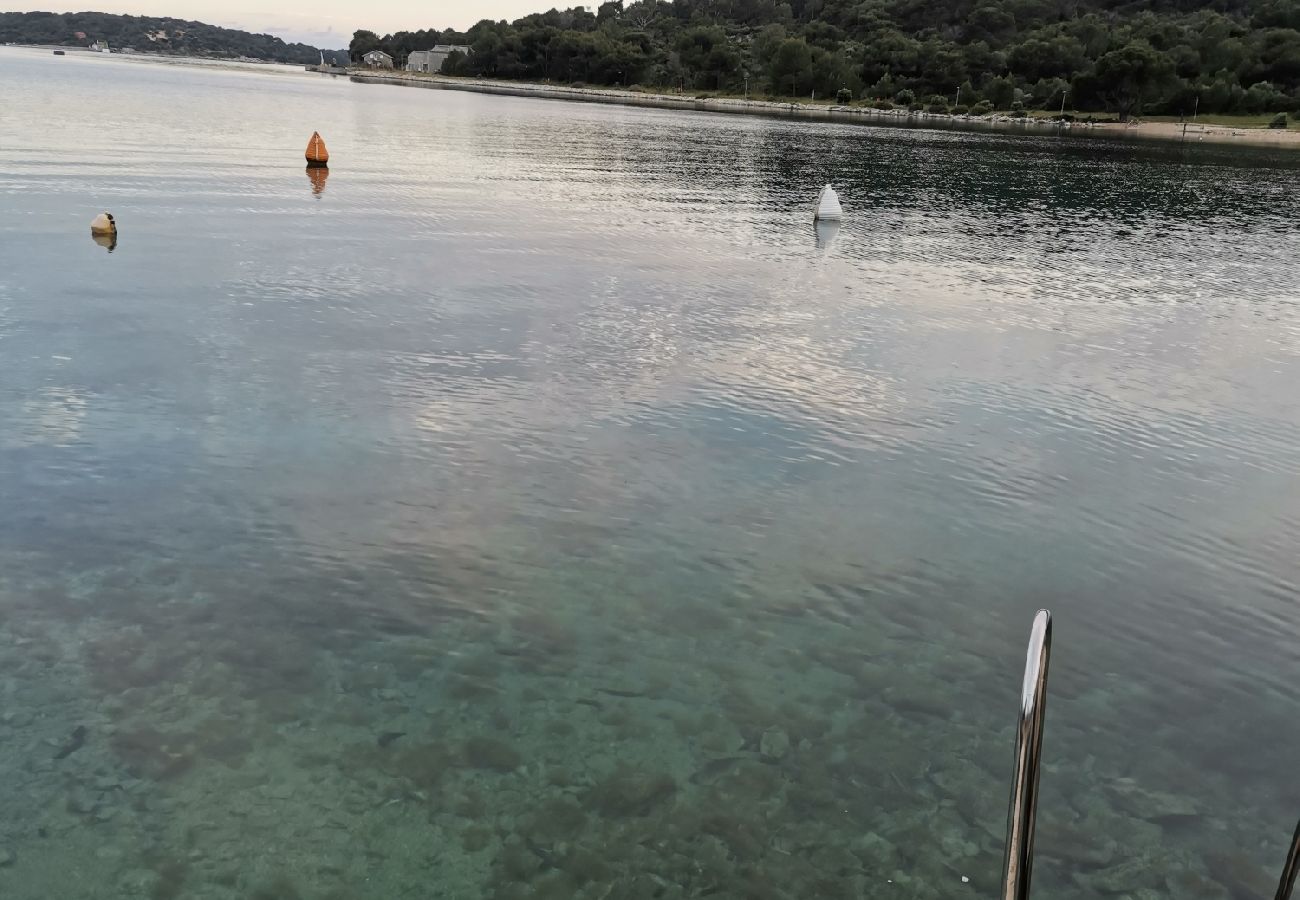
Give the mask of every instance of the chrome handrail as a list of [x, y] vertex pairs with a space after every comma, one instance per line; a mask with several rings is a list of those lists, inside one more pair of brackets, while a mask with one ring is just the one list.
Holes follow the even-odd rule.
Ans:
[[1029, 642], [1023, 681], [1016, 743], [1014, 779], [1010, 798], [1001, 900], [1027, 900], [1029, 895], [1045, 708], [1047, 680], [1051, 649], [1051, 613], [1040, 609], [1034, 618]]
[[1274, 900], [1289, 900], [1300, 872], [1300, 822], [1298, 822], [1289, 853], [1283, 871], [1276, 895]]

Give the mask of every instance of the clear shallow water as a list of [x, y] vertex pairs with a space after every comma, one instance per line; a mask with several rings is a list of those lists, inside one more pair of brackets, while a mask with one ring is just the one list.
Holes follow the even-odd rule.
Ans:
[[[0, 888], [6, 897], [988, 897], [997, 891], [1016, 693], [1031, 613], [1048, 605], [1057, 618], [1034, 893], [1051, 898], [1270, 896], [1299, 807], [1300, 393], [1298, 163], [1281, 157], [812, 125], [364, 86], [303, 75], [212, 71], [0, 50], [0, 790]], [[807, 223], [810, 199], [827, 179], [839, 185], [849, 217], [830, 242]], [[312, 129], [325, 135], [334, 163], [322, 190], [301, 167]], [[89, 240], [87, 222], [104, 207], [122, 223], [112, 254]]]

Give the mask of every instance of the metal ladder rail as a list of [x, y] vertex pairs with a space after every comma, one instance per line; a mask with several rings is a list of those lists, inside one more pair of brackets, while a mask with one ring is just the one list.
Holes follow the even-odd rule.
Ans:
[[1289, 900], [1297, 880], [1297, 876], [1300, 872], [1300, 822], [1298, 822], [1293, 838], [1289, 853], [1284, 866], [1276, 895], [1274, 900]]
[[1007, 834], [1000, 900], [1027, 900], [1029, 895], [1033, 856], [1033, 848], [1048, 673], [1051, 651], [1052, 624], [1050, 611], [1038, 610], [1032, 625], [1023, 680], [1016, 741], [1014, 777], [1009, 806]]
[[[1052, 639], [1052, 622], [1050, 611], [1039, 609], [1032, 624], [1023, 680], [1016, 742], [1014, 779], [1010, 798], [1002, 883], [1000, 900], [1028, 900], [1030, 887], [1047, 685]], [[1290, 900], [1300, 869], [1300, 822], [1296, 828], [1274, 900]]]

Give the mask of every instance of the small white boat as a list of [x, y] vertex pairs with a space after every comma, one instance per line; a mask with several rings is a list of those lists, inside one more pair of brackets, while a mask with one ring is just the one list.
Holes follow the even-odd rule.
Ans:
[[830, 184], [827, 184], [820, 194], [814, 218], [814, 222], [827, 221], [839, 222], [842, 218], [842, 209], [838, 195]]

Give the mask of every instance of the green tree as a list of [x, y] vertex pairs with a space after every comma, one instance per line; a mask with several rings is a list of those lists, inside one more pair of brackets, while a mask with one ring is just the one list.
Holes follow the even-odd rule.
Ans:
[[[1218, 0], [1208, 8], [1198, 0], [1127, 3], [1105, 0], [767, 0], [599, 0], [591, 5], [546, 10], [513, 21], [483, 20], [464, 34], [432, 28], [382, 35], [360, 29], [347, 48], [353, 57], [381, 48], [400, 61], [412, 51], [441, 43], [465, 43], [474, 49], [463, 63], [466, 71], [510, 78], [581, 80], [604, 84], [639, 82], [740, 90], [744, 78], [782, 94], [825, 96], [870, 85], [866, 96], [887, 98], [906, 88], [923, 97], [938, 93], [951, 102], [960, 84], [962, 103], [986, 99], [1002, 110], [1014, 100], [1055, 107], [1059, 99], [1048, 96], [1068, 82], [1070, 104], [1081, 111], [1112, 109], [1125, 116], [1144, 110], [1184, 113], [1197, 104], [1207, 113], [1300, 107], [1300, 0]], [[0, 13], [0, 42], [83, 43], [102, 38], [117, 47], [146, 44], [145, 29], [165, 28], [165, 52], [315, 62], [316, 49], [199, 23], [102, 14]]]
[[773, 93], [780, 95], [784, 91], [788, 89], [791, 96], [802, 96], [812, 91], [812, 50], [802, 38], [786, 38], [777, 49], [770, 66], [769, 77]]
[[1241, 107], [1245, 112], [1255, 114], [1266, 112], [1283, 111], [1289, 104], [1289, 99], [1270, 82], [1258, 82], [1250, 86], [1245, 92], [1240, 102]]
[[1120, 49], [1108, 52], [1097, 60], [1095, 68], [1098, 89], [1117, 112], [1121, 121], [1125, 121], [1134, 113], [1141, 114], [1144, 102], [1157, 97], [1168, 88], [1173, 77], [1173, 66], [1168, 56], [1156, 50], [1144, 42], [1133, 42]]
[[444, 61], [441, 71], [442, 74], [453, 76], [461, 76], [469, 73], [467, 64], [468, 58], [464, 52], [459, 50], [454, 50], [449, 53]]
[[1067, 76], [1081, 68], [1085, 58], [1083, 46], [1073, 37], [1059, 36], [1050, 40], [1032, 38], [1010, 49], [1008, 60], [1011, 70], [1030, 83], [1041, 79]]
[[691, 28], [682, 34], [677, 43], [677, 49], [682, 66], [692, 75], [695, 81], [694, 86], [722, 90], [724, 80], [738, 71], [741, 60], [740, 53], [730, 41], [723, 29], [717, 26]]
[[755, 62], [762, 67], [769, 67], [782, 43], [787, 39], [788, 34], [784, 26], [780, 24], [770, 24], [762, 29], [755, 37], [752, 42], [752, 52]]
[[1300, 84], [1300, 31], [1288, 28], [1279, 28], [1262, 32], [1258, 36], [1259, 61], [1253, 73], [1261, 79], [1283, 85], [1291, 85]]
[[365, 53], [381, 48], [381, 42], [379, 36], [372, 31], [364, 30], [356, 30], [348, 48], [349, 56], [352, 62], [360, 62]]
[[608, 2], [601, 3], [597, 11], [597, 22], [602, 24], [616, 20], [623, 14], [624, 8], [623, 0], [608, 0]]
[[981, 94], [992, 104], [994, 109], [1003, 110], [1009, 109], [1014, 99], [1015, 85], [1011, 78], [1003, 76], [987, 76], [981, 81], [980, 90]]
[[972, 11], [966, 18], [964, 31], [969, 40], [982, 40], [994, 46], [1001, 46], [1007, 37], [1015, 33], [1016, 25], [1014, 16], [1001, 6], [990, 3], [984, 3]]

